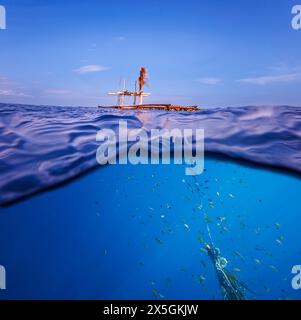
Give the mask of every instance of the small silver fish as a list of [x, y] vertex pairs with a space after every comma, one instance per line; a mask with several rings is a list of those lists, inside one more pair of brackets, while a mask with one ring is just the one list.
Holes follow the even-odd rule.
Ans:
[[184, 224], [185, 229], [189, 231], [190, 229], [189, 225], [188, 224]]

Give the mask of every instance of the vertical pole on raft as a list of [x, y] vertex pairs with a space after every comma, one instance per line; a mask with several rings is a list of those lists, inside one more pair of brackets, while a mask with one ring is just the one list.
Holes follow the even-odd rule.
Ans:
[[137, 81], [135, 81], [135, 85], [134, 100], [134, 106], [136, 106], [137, 100]]

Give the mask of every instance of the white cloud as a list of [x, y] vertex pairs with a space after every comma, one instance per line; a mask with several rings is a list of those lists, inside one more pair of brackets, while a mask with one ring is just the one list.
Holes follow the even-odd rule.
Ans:
[[274, 83], [285, 83], [289, 82], [300, 81], [301, 79], [301, 74], [300, 72], [298, 73], [292, 73], [277, 75], [268, 75], [259, 77], [249, 78], [242, 79], [238, 80], [238, 82], [250, 84], [259, 85], [266, 85]]
[[17, 82], [11, 80], [5, 77], [1, 77], [0, 75], [0, 84], [3, 85], [10, 85], [8, 86], [13, 85], [17, 85]]
[[24, 93], [23, 92], [24, 88], [26, 91], [26, 87], [25, 87], [14, 81], [4, 76], [0, 76], [0, 96], [11, 97], [32, 97], [31, 95]]
[[58, 95], [63, 95], [70, 94], [71, 92], [71, 90], [59, 89], [50, 89], [45, 91], [49, 94]]
[[107, 71], [109, 68], [104, 66], [98, 65], [86, 65], [74, 70], [74, 72], [76, 72], [80, 74], [84, 74], [91, 73]]
[[199, 83], [207, 85], [217, 85], [222, 83], [222, 79], [218, 78], [210, 77], [206, 77], [204, 78], [200, 78], [196, 80]]
[[23, 97], [31, 97], [31, 96], [21, 92], [17, 92], [11, 89], [0, 89], [0, 96], [6, 96]]
[[124, 41], [127, 39], [123, 36], [119, 36], [112, 38], [117, 41]]
[[292, 66], [285, 63], [280, 63], [280, 64], [273, 66], [269, 68], [274, 74], [283, 74], [296, 73], [300, 73], [301, 71], [301, 66], [299, 65]]

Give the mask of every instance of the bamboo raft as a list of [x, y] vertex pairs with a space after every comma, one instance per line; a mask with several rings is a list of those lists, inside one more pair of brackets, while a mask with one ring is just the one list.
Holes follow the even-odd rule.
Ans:
[[[117, 105], [108, 107], [99, 106], [99, 108], [110, 108], [122, 110], [157, 110], [172, 111], [176, 111], [195, 112], [201, 110], [196, 106], [184, 106], [169, 104], [143, 104], [143, 98], [152, 95], [143, 91], [143, 87], [148, 83], [148, 73], [146, 67], [141, 67], [140, 72], [139, 78], [135, 83], [135, 91], [130, 91], [126, 89], [126, 85], [124, 80], [123, 89], [116, 92], [109, 92], [108, 95], [117, 96], [118, 100]], [[133, 96], [133, 105], [125, 105], [125, 98]], [[137, 104], [137, 99], [139, 100]], [[139, 88], [136, 86], [139, 85]]]
[[107, 107], [99, 106], [99, 108], [110, 108], [124, 110], [157, 110], [174, 111], [178, 111], [195, 112], [200, 110], [198, 106], [184, 106], [168, 104], [143, 104], [142, 105], [138, 105], [118, 106], [113, 106]]

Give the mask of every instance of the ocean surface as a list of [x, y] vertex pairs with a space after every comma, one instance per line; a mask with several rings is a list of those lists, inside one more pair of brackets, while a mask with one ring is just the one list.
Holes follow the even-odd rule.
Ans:
[[[0, 265], [5, 266], [7, 273], [7, 290], [0, 290], [0, 299], [223, 299], [213, 264], [204, 249], [204, 244], [213, 241], [227, 261], [227, 269], [248, 288], [245, 295], [249, 299], [301, 299], [301, 291], [291, 289], [292, 266], [301, 264], [301, 252], [299, 242], [299, 226], [301, 186], [301, 107], [261, 107], [217, 108], [191, 113], [152, 111], [123, 111], [104, 109], [72, 107], [32, 106], [0, 104], [0, 254]], [[158, 128], [205, 129], [205, 172], [196, 177], [185, 176], [185, 165], [98, 165], [95, 156], [99, 144], [96, 140], [96, 134], [102, 127], [116, 130], [119, 120], [127, 120], [129, 128]]]

